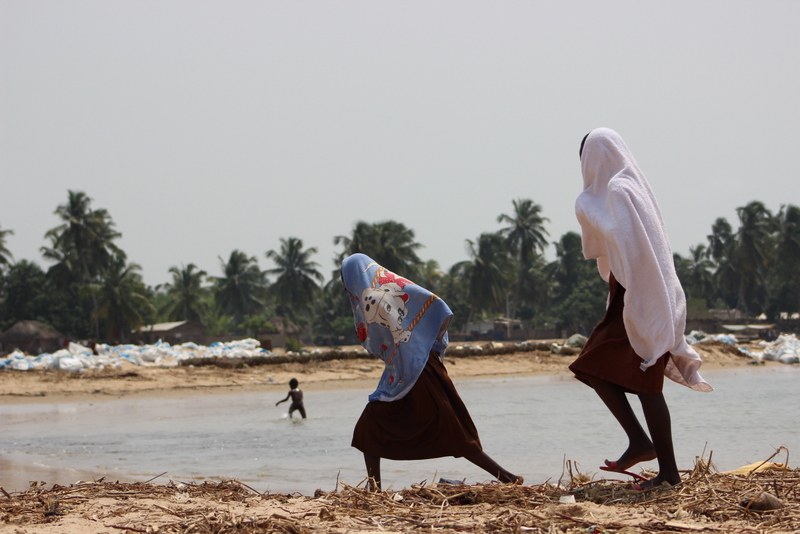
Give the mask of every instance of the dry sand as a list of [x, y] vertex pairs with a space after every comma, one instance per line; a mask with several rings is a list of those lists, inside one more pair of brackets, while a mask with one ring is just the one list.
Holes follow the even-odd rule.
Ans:
[[[613, 480], [585, 480], [580, 473], [566, 472], [560, 483], [516, 487], [501, 485], [411, 487], [395, 493], [370, 494], [360, 487], [341, 486], [337, 492], [310, 496], [260, 494], [236, 481], [195, 485], [93, 481], [67, 487], [48, 485], [46, 478], [24, 492], [8, 493], [0, 487], [0, 534], [144, 532], [216, 533], [287, 532], [400, 532], [417, 531], [454, 532], [683, 532], [695, 531], [738, 532], [797, 532], [800, 528], [800, 472], [791, 469], [773, 470], [757, 474], [720, 474], [701, 460], [679, 488], [643, 494], [631, 491], [629, 483]], [[284, 392], [289, 379], [296, 376], [306, 390], [373, 387], [383, 367], [377, 359], [351, 358], [226, 368], [203, 366], [166, 369], [129, 366], [118, 369], [75, 374], [48, 371], [0, 372], [0, 404], [113, 398], [140, 395], [222, 394], [252, 390]], [[494, 376], [566, 373], [573, 356], [555, 356], [545, 349], [488, 356], [447, 356], [447, 370], [455, 380]], [[699, 345], [706, 369], [735, 368], [751, 364], [734, 349], [721, 344]], [[783, 506], [778, 510], [754, 511], [751, 499], [764, 491], [774, 494]], [[560, 496], [574, 494], [576, 503], [559, 504]], [[788, 451], [778, 451], [778, 455], [788, 465]], [[0, 475], [7, 472], [12, 466], [0, 464]]]

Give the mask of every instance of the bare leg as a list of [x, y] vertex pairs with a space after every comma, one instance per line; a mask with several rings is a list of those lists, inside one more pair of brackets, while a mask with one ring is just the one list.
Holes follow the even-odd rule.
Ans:
[[657, 456], [659, 467], [659, 475], [641, 485], [646, 488], [658, 486], [664, 481], [672, 485], [680, 482], [680, 474], [676, 464], [671, 431], [671, 419], [668, 407], [662, 393], [651, 395], [638, 395]]
[[367, 488], [372, 491], [381, 491], [381, 485], [380, 462], [380, 457], [364, 453], [364, 457], [367, 471], [368, 482], [367, 483]]
[[515, 475], [504, 469], [485, 453], [482, 450], [480, 453], [472, 454], [464, 457], [469, 461], [485, 470], [502, 482], [516, 484], [522, 484], [524, 480], [523, 477]]
[[625, 470], [638, 463], [656, 458], [656, 451], [652, 442], [638, 420], [622, 388], [610, 382], [592, 377], [590, 383], [595, 391], [622, 427], [628, 437], [629, 443], [627, 450], [614, 462], [606, 460], [606, 464], [620, 470]]

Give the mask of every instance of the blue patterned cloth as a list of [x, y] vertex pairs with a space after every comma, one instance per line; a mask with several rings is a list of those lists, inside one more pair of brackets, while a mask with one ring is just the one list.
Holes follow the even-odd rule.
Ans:
[[361, 253], [348, 256], [342, 263], [341, 275], [353, 310], [356, 331], [359, 339], [368, 352], [384, 361], [385, 367], [376, 390], [369, 396], [369, 400], [390, 401], [398, 400], [407, 394], [416, 382], [425, 366], [430, 352], [437, 352], [442, 359], [448, 343], [447, 327], [453, 315], [446, 303], [428, 290], [385, 269], [369, 257]]

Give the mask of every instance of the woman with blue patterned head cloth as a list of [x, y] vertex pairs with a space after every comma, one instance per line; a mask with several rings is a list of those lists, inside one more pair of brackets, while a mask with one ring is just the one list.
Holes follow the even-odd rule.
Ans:
[[380, 459], [405, 460], [424, 459], [451, 456], [465, 458], [503, 482], [521, 484], [523, 480], [500, 466], [483, 451], [476, 427], [447, 373], [442, 360], [448, 343], [447, 327], [453, 315], [446, 303], [426, 289], [385, 269], [364, 254], [354, 254], [344, 260], [341, 269], [342, 279], [353, 310], [356, 330], [361, 343], [370, 353], [384, 361], [385, 367], [378, 384], [354, 429], [352, 445], [364, 454], [370, 488], [381, 488]]

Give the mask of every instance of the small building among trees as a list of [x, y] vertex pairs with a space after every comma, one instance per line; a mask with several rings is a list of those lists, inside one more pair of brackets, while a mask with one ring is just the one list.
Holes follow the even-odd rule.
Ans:
[[20, 320], [14, 324], [0, 335], [0, 353], [6, 354], [15, 350], [19, 350], [28, 354], [35, 355], [54, 352], [62, 348], [66, 343], [66, 337], [48, 324], [34, 320]]
[[184, 321], [159, 323], [142, 326], [135, 331], [136, 341], [145, 344], [152, 344], [160, 340], [176, 345], [188, 342], [194, 342], [200, 344], [206, 343], [205, 329], [198, 321]]

